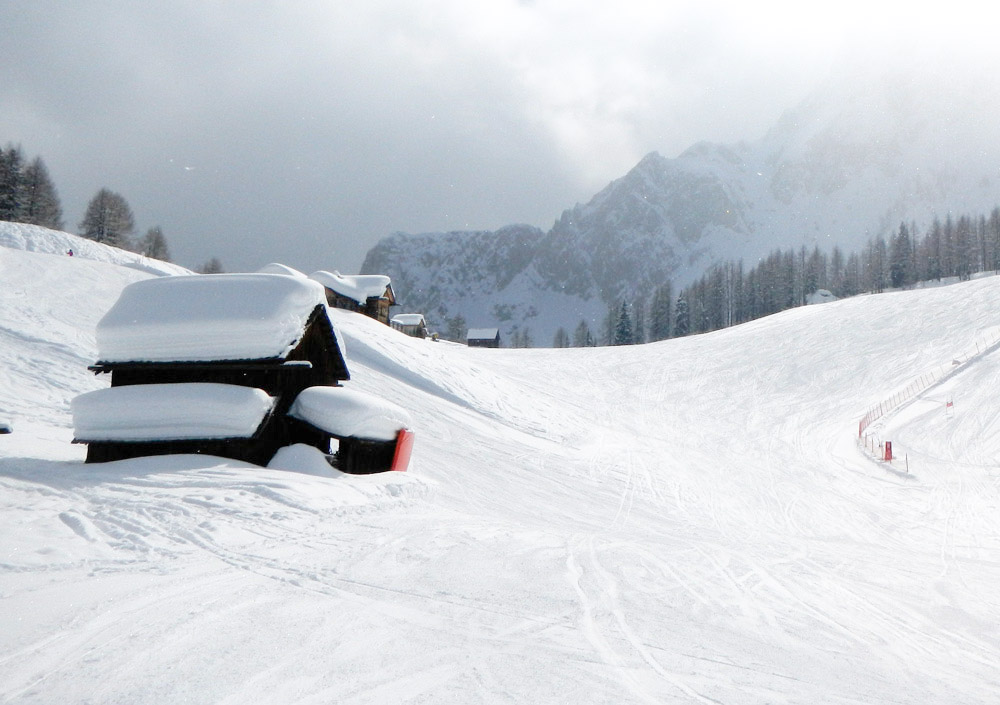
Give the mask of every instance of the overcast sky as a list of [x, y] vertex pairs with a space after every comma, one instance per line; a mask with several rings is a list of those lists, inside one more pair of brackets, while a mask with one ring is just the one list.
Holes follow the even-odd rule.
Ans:
[[324, 0], [316, 2], [173, 0], [164, 3], [0, 0], [0, 144], [19, 144], [28, 158], [43, 157], [61, 197], [67, 229], [74, 233], [90, 198], [103, 186], [122, 194], [134, 209], [139, 235], [154, 224], [163, 227], [175, 261], [193, 267], [216, 255], [229, 271], [252, 270], [275, 260], [309, 272], [322, 268], [356, 272], [368, 248], [388, 233], [495, 228], [510, 223], [529, 223], [547, 230], [563, 210], [586, 200], [653, 150], [671, 158], [698, 140], [730, 142], [756, 139], [831, 72], [853, 57], [876, 63], [935, 45], [987, 54], [998, 69], [988, 35], [998, 12], [978, 3], [890, 3], [730, 2], [613, 0]]

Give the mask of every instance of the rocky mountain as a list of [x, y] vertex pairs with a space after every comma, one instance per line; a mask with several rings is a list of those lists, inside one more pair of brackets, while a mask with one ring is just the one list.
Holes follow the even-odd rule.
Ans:
[[389, 235], [368, 252], [361, 272], [390, 274], [401, 305], [408, 311], [425, 313], [431, 325], [443, 329], [447, 320], [460, 314], [471, 326], [499, 326], [506, 341], [516, 329], [527, 329], [537, 345], [549, 345], [558, 326], [571, 331], [582, 318], [597, 332], [610, 304], [622, 299], [639, 300], [668, 278], [678, 288], [697, 278], [715, 263], [741, 258], [749, 265], [776, 248], [840, 246], [846, 252], [860, 250], [870, 237], [889, 234], [903, 221], [925, 224], [945, 212], [984, 214], [1000, 203], [1000, 149], [989, 133], [1000, 106], [1000, 91], [979, 79], [930, 72], [923, 74], [861, 75], [825, 85], [795, 109], [788, 111], [761, 140], [730, 145], [699, 143], [672, 159], [651, 152], [624, 176], [612, 182], [587, 203], [566, 210], [547, 233], [528, 225], [510, 225], [497, 231]]

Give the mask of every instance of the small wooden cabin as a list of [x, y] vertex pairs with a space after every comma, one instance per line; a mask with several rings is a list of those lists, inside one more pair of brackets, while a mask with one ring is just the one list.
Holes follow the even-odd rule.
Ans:
[[320, 283], [325, 287], [328, 306], [362, 313], [389, 326], [390, 307], [397, 304], [389, 276], [382, 275], [343, 275], [336, 271], [330, 272], [321, 270], [310, 274], [309, 278]]
[[[343, 472], [359, 473], [406, 469], [413, 442], [409, 414], [392, 403], [340, 386], [350, 377], [337, 333], [329, 317], [323, 285], [304, 277], [259, 273], [167, 277], [137, 282], [125, 288], [117, 302], [97, 325], [98, 363], [90, 368], [97, 374], [111, 373], [111, 387], [82, 394], [72, 401], [76, 442], [88, 444], [87, 462], [103, 462], [141, 456], [183, 453], [211, 454], [265, 466], [282, 447], [300, 444], [314, 446]], [[333, 439], [338, 439], [337, 454], [330, 456]]]
[[499, 328], [475, 328], [469, 330], [467, 334], [467, 347], [499, 348], [501, 344]]
[[[129, 285], [97, 327], [99, 359], [92, 371], [111, 374], [111, 389], [91, 393], [73, 402], [84, 411], [77, 425], [77, 440], [88, 444], [88, 463], [168, 453], [209, 453], [264, 465], [281, 446], [302, 441], [284, 417], [300, 391], [313, 386], [337, 385], [350, 377], [336, 333], [327, 313], [322, 287], [310, 280], [270, 274], [222, 274], [157, 278]], [[172, 417], [180, 403], [193, 409], [218, 407], [233, 386], [256, 390], [272, 401], [254, 429], [247, 426], [235, 436], [217, 438], [222, 431], [213, 430], [208, 436]], [[113, 405], [136, 403], [135, 420], [126, 428], [114, 416]], [[220, 407], [219, 418], [239, 415], [250, 401], [236, 402], [234, 407]], [[120, 392], [116, 388], [141, 385], [147, 400]], [[214, 427], [203, 417], [202, 426]], [[202, 394], [200, 401], [190, 394]]]
[[409, 336], [423, 339], [427, 337], [428, 333], [426, 322], [422, 314], [398, 314], [390, 320], [390, 326]]

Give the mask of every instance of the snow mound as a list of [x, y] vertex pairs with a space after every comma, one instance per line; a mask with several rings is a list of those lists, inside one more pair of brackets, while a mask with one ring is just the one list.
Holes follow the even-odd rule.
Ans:
[[267, 468], [286, 470], [324, 477], [332, 477], [344, 474], [335, 469], [327, 460], [327, 456], [318, 449], [312, 446], [300, 443], [281, 448], [268, 463]]
[[207, 361], [282, 358], [293, 348], [317, 305], [326, 305], [322, 286], [313, 281], [275, 274], [217, 274], [153, 279], [134, 283], [125, 288], [117, 302], [98, 324], [96, 332], [99, 361], [106, 362], [149, 361]]
[[335, 436], [343, 438], [354, 437], [380, 441], [391, 441], [395, 439], [399, 431], [412, 426], [412, 420], [408, 412], [395, 404], [366, 393], [341, 387], [310, 387], [300, 393], [290, 409], [288, 414]]
[[280, 263], [269, 263], [258, 270], [258, 273], [280, 274], [300, 278], [306, 278], [306, 275], [298, 270]]
[[97, 242], [65, 232], [28, 224], [0, 221], [0, 246], [18, 250], [48, 254], [68, 255], [71, 251], [75, 257], [123, 266], [157, 275], [177, 275], [192, 274], [190, 270], [175, 264], [165, 262]]
[[273, 406], [275, 400], [260, 389], [215, 383], [179, 383], [120, 386], [92, 391], [76, 397], [71, 403], [74, 425], [77, 439], [88, 441], [148, 441], [217, 438], [247, 438], [253, 435]]

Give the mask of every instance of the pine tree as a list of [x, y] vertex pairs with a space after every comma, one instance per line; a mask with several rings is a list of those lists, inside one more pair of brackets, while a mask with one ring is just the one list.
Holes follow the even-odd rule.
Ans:
[[912, 243], [906, 223], [900, 223], [898, 232], [891, 240], [889, 253], [890, 285], [894, 288], [903, 288], [911, 285], [915, 279], [915, 274], [912, 270]]
[[991, 213], [987, 222], [987, 226], [988, 238], [991, 244], [992, 254], [988, 268], [989, 270], [1000, 273], [1000, 207], [995, 207]]
[[634, 318], [633, 325], [633, 344], [642, 344], [646, 342], [645, 317], [644, 305], [645, 299], [641, 298], [633, 305], [633, 314]]
[[563, 327], [559, 327], [554, 335], [553, 346], [555, 348], [566, 348], [570, 346], [570, 339], [568, 333]]
[[84, 217], [79, 226], [81, 236], [102, 243], [122, 248], [128, 244], [128, 238], [134, 230], [134, 218], [128, 202], [120, 195], [103, 187], [90, 201]]
[[7, 149], [0, 149], [0, 220], [15, 222], [20, 222], [23, 211], [23, 197], [24, 159], [20, 147], [9, 145]]
[[649, 339], [653, 341], [665, 340], [671, 336], [672, 282], [667, 281], [656, 289], [653, 298], [650, 312]]
[[[166, 240], [161, 228], [158, 225], [148, 229], [146, 234], [139, 242], [139, 252], [145, 256], [167, 262], [171, 261]], [[219, 268], [221, 272], [221, 262]]]
[[632, 324], [625, 301], [623, 300], [621, 304], [620, 311], [617, 317], [613, 340], [613, 345], [631, 345], [634, 341], [634, 336]]
[[593, 337], [589, 326], [585, 320], [581, 319], [574, 332], [573, 341], [574, 347], [589, 347], [593, 346]]
[[23, 222], [58, 230], [63, 229], [62, 211], [58, 195], [42, 159], [38, 157], [24, 170], [23, 183], [23, 195], [24, 199], [22, 218]]
[[971, 220], [967, 215], [959, 218], [955, 230], [954, 241], [955, 263], [955, 274], [962, 280], [969, 280], [974, 269], [973, 262], [975, 258], [975, 239]]
[[[213, 257], [198, 268], [199, 274], [223, 274], [222, 263], [218, 257]], [[459, 340], [462, 334], [465, 330], [465, 320], [460, 313], [454, 320], [459, 327], [459, 334], [451, 340]], [[448, 331], [452, 330], [450, 319], [448, 325]]]
[[688, 302], [684, 291], [682, 291], [678, 296], [675, 306], [674, 331], [675, 337], [682, 337], [687, 335], [690, 331], [690, 322]]

